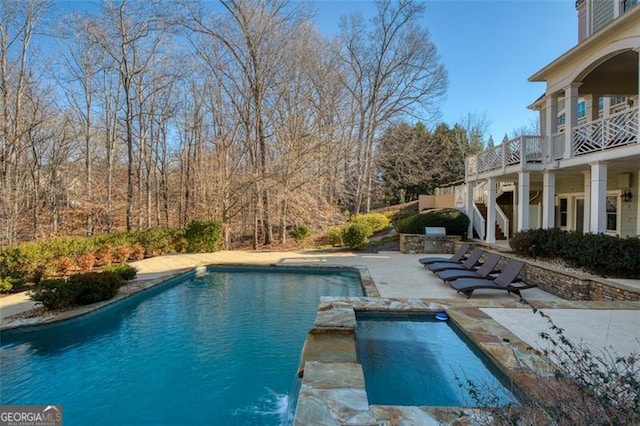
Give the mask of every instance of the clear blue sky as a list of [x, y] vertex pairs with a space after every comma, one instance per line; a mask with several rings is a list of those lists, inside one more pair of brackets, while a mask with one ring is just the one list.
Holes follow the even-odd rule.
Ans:
[[[529, 77], [577, 43], [577, 18], [574, 0], [503, 0], [499, 1], [477, 0], [427, 0], [422, 23], [428, 30], [448, 71], [449, 83], [446, 100], [442, 106], [442, 121], [452, 124], [468, 113], [485, 114], [492, 124], [489, 133], [498, 144], [506, 133], [510, 135], [513, 129], [529, 125], [538, 115], [526, 108], [544, 92], [544, 84], [527, 82]], [[337, 32], [337, 24], [341, 15], [359, 11], [366, 17], [371, 15], [373, 3], [367, 0], [338, 1], [334, 0], [317, 0], [318, 13], [316, 22], [322, 32], [328, 33]]]

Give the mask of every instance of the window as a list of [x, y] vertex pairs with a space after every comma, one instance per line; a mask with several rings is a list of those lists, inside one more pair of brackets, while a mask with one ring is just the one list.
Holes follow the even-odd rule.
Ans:
[[565, 115], [564, 113], [558, 117], [557, 121], [557, 125], [560, 126], [565, 124]]
[[586, 102], [583, 101], [583, 102], [578, 103], [577, 108], [577, 116], [578, 118], [583, 117], [586, 115]]
[[621, 0], [621, 13], [623, 13], [629, 10], [638, 3], [638, 0]]
[[568, 219], [568, 199], [566, 198], [560, 198], [559, 201], [559, 223], [561, 227], [567, 227]]
[[627, 102], [627, 97], [625, 96], [614, 96], [610, 98], [610, 104], [611, 106], [615, 106], [619, 105], [624, 104]]
[[612, 196], [606, 196], [606, 230], [608, 231], [617, 232], [617, 217], [618, 195]]

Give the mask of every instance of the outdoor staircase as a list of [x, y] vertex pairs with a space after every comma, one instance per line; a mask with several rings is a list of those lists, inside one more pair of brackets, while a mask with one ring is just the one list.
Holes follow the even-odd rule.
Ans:
[[[487, 209], [486, 204], [476, 202], [476, 206], [478, 210], [482, 216], [485, 220], [486, 223], [487, 219]], [[495, 225], [495, 239], [498, 240], [506, 240], [506, 237], [503, 231], [497, 223]]]

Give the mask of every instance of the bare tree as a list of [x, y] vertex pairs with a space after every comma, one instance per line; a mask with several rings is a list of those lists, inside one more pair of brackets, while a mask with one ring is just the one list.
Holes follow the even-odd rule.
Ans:
[[361, 16], [355, 15], [342, 20], [342, 58], [348, 69], [348, 76], [344, 83], [351, 95], [356, 119], [356, 162], [355, 166], [356, 180], [353, 206], [356, 213], [363, 209], [368, 211], [370, 207], [374, 172], [373, 161], [375, 150], [375, 142], [383, 126], [402, 116], [420, 117], [427, 122], [445, 91], [447, 83], [445, 67], [440, 63], [435, 46], [429, 39], [429, 33], [417, 23], [424, 9], [423, 5], [413, 0], [376, 0], [377, 11], [367, 27]]
[[30, 113], [25, 111], [27, 102], [26, 93], [35, 86], [30, 57], [30, 47], [36, 26], [48, 8], [47, 1], [29, 0], [24, 2], [4, 2], [0, 11], [0, 141], [1, 145], [0, 158], [0, 196], [1, 200], [0, 225], [4, 231], [0, 242], [11, 244], [15, 241], [18, 230], [18, 220], [21, 215], [20, 206], [20, 198], [24, 195], [20, 173], [19, 158], [29, 147], [25, 138], [38, 122], [22, 119]]

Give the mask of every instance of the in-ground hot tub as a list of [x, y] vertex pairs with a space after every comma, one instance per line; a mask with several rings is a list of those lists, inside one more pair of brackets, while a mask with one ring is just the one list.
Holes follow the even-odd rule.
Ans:
[[510, 389], [511, 385], [504, 374], [449, 321], [438, 321], [433, 313], [401, 313], [356, 311], [356, 342], [357, 358], [364, 371], [365, 385], [369, 403], [380, 405], [477, 407], [517, 405], [517, 400]]

